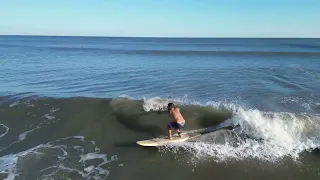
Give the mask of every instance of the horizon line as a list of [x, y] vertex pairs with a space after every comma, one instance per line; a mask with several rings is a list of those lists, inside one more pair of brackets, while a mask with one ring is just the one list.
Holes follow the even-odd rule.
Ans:
[[0, 36], [29, 36], [48, 37], [83, 37], [110, 38], [173, 38], [182, 38], [187, 39], [185, 38], [196, 39], [202, 39], [219, 38], [223, 38], [228, 39], [226, 38], [248, 39], [252, 38], [252, 39], [256, 38], [257, 39], [281, 39], [320, 39], [320, 37], [242, 37], [224, 36], [226, 37], [220, 36], [215, 36], [217, 37], [211, 36], [167, 36], [117, 36], [97, 35], [55, 35], [31, 34], [0, 34]]

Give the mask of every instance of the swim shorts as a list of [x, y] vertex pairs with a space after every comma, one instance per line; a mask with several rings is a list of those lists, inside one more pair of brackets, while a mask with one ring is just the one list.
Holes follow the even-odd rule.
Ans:
[[182, 124], [175, 122], [171, 122], [169, 123], [168, 124], [168, 128], [180, 129], [184, 128], [185, 123], [180, 123]]

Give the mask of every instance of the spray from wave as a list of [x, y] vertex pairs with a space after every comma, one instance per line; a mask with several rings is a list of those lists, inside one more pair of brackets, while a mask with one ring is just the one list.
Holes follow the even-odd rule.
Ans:
[[[316, 114], [297, 114], [286, 112], [264, 112], [257, 109], [244, 108], [243, 106], [231, 103], [219, 102], [209, 102], [203, 103], [195, 102], [191, 102], [172, 100], [182, 104], [190, 104], [204, 106], [209, 106], [220, 109], [229, 109], [234, 114], [230, 120], [236, 128], [231, 130], [223, 129], [204, 134], [194, 142], [187, 142], [168, 145], [160, 148], [161, 151], [168, 151], [177, 153], [182, 149], [190, 153], [194, 160], [198, 160], [202, 161], [207, 160], [224, 161], [233, 159], [236, 160], [242, 160], [246, 158], [253, 158], [270, 162], [274, 162], [286, 157], [289, 157], [296, 161], [299, 159], [299, 154], [304, 151], [309, 151], [320, 147], [320, 117]], [[170, 100], [158, 98], [144, 99], [144, 110], [148, 111], [153, 110], [163, 109]]]

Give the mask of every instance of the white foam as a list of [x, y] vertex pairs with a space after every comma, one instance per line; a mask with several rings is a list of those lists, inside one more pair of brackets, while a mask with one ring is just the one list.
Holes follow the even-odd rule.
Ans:
[[0, 126], [4, 127], [6, 129], [4, 133], [0, 135], [0, 138], [4, 137], [8, 132], [9, 131], [9, 127], [5, 126], [4, 124], [0, 124]]
[[94, 166], [92, 165], [86, 168], [84, 168], [84, 171], [89, 172], [91, 172], [94, 168]]
[[316, 110], [320, 104], [320, 103], [317, 102], [316, 97], [313, 97], [313, 95], [311, 95], [312, 99], [305, 98], [292, 96], [288, 96], [282, 97], [280, 98], [280, 102], [284, 103], [284, 104], [300, 106], [301, 108], [302, 109], [308, 112], [315, 110], [316, 112]]
[[51, 114], [61, 109], [57, 108], [51, 108], [50, 111], [50, 113], [44, 115], [45, 118], [49, 120], [55, 119], [55, 116], [52, 116]]
[[9, 105], [9, 107], [13, 107], [19, 105], [20, 103], [18, 100], [17, 102], [13, 102], [13, 103]]
[[7, 178], [3, 179], [6, 180], [14, 180], [15, 174], [9, 171], [8, 174]]
[[52, 108], [51, 110], [50, 108], [50, 113], [53, 113], [60, 110], [60, 108]]
[[31, 105], [30, 100], [29, 100], [24, 103], [22, 104], [24, 104], [28, 107], [34, 107], [34, 104], [32, 104]]
[[8, 155], [0, 157], [0, 172], [3, 173], [8, 173], [8, 175], [7, 179], [14, 178], [15, 174], [11, 171], [14, 170], [16, 162], [17, 162], [17, 157], [15, 155], [9, 154], [11, 155]]
[[169, 101], [167, 100], [166, 100], [156, 97], [152, 98], [146, 99], [144, 97], [143, 101], [144, 99], [143, 107], [144, 111], [148, 112], [152, 110], [154, 111], [165, 110], [166, 107]]
[[45, 114], [44, 117], [49, 120], [51, 120], [55, 118], [54, 116], [50, 116], [49, 114]]
[[38, 146], [37, 146], [28, 150], [15, 154], [11, 154], [0, 157], [0, 172], [7, 173], [8, 173], [8, 175], [6, 179], [14, 179], [19, 173], [16, 172], [17, 170], [16, 166], [19, 158], [22, 158], [31, 153], [35, 150], [42, 147], [47, 146], [45, 145], [40, 145]]
[[26, 131], [20, 134], [19, 135], [18, 140], [21, 141], [25, 139], [28, 133], [29, 133], [35, 130], [40, 128], [40, 126], [37, 126], [36, 128]]
[[[19, 134], [18, 139], [19, 140], [12, 143], [8, 146], [5, 148], [0, 150], [1, 151], [13, 145], [14, 144], [19, 142], [25, 140], [26, 137], [28, 133], [30, 133], [36, 130], [37, 129], [41, 128], [41, 127], [45, 122], [46, 124], [46, 119], [45, 121], [37, 125], [38, 126], [32, 129]], [[56, 118], [54, 116], [50, 116], [50, 114], [55, 112], [59, 110], [59, 108], [52, 108], [50, 111], [50, 113], [44, 115], [44, 116], [47, 120], [51, 120]], [[0, 138], [2, 137], [8, 132], [9, 128], [1, 124], [0, 125], [1, 125], [7, 129], [5, 133], [1, 135], [0, 134]]]
[[104, 158], [107, 156], [104, 154], [97, 154], [93, 153], [89, 153], [87, 154], [79, 156], [82, 158], [78, 161], [81, 162], [83, 162], [88, 160], [97, 159]]
[[34, 107], [34, 104], [32, 104], [31, 105], [30, 100], [24, 102], [20, 102], [20, 100], [15, 102], [14, 102], [9, 105], [9, 107], [13, 107], [18, 105], [21, 104], [26, 105], [26, 107]]
[[[24, 160], [29, 160], [33, 158], [37, 157], [37, 159], [41, 158], [50, 157], [51, 161], [47, 161], [47, 167], [39, 166], [40, 172], [38, 179], [54, 179], [61, 174], [61, 171], [68, 172], [76, 172], [84, 178], [87, 179], [95, 179], [97, 180], [104, 179], [108, 176], [110, 172], [108, 170], [101, 167], [106, 164], [116, 160], [116, 158], [111, 157], [109, 161], [107, 159], [107, 155], [96, 152], [90, 152], [83, 155], [85, 147], [91, 146], [91, 148], [98, 149], [94, 144], [90, 142], [84, 141], [84, 137], [80, 136], [62, 138], [56, 141], [45, 144], [40, 145], [25, 151], [0, 157], [0, 172], [9, 174], [6, 179], [13, 179], [19, 176], [23, 177]], [[77, 157], [80, 159], [78, 164], [73, 164], [69, 167], [69, 161], [73, 161]], [[85, 162], [93, 159], [101, 159], [102, 163], [98, 164], [95, 162]], [[71, 145], [76, 144], [76, 147]]]
[[191, 101], [187, 99], [187, 96], [185, 96], [181, 98], [165, 98], [157, 97], [147, 98], [143, 98], [143, 107], [144, 111], [148, 112], [151, 111], [165, 111], [169, 102], [171, 102], [178, 105], [193, 105], [205, 107], [209, 107], [208, 106], [223, 110], [228, 110], [235, 111], [241, 106], [236, 103], [238, 102], [217, 101], [219, 102], [213, 101], [200, 102], [198, 101]]
[[186, 96], [182, 98], [174, 98], [174, 99], [170, 97], [165, 99], [160, 97], [144, 98], [143, 99], [143, 107], [144, 111], [148, 112], [151, 111], [165, 111], [169, 102], [171, 102], [177, 104], [187, 104], [187, 101]]
[[121, 98], [133, 99], [131, 96], [124, 94], [119, 96]]
[[85, 161], [91, 160], [94, 159], [102, 159], [103, 161], [95, 168], [90, 166], [84, 169], [86, 171], [90, 173], [94, 172], [94, 171], [101, 175], [108, 175], [109, 173], [109, 171], [105, 169], [101, 168], [101, 166], [114, 161], [117, 160], [117, 156], [111, 156], [110, 160], [108, 160], [106, 154], [99, 154], [93, 153], [89, 153], [87, 154], [79, 156], [82, 158], [78, 161], [85, 163]]
[[[23, 140], [26, 138], [27, 134], [32, 132], [37, 129], [41, 128], [41, 126], [47, 121], [45, 121], [39, 124], [38, 125], [38, 126], [32, 129], [19, 134], [18, 139], [18, 141], [12, 143], [7, 147], [6, 148], [10, 147], [10, 146]], [[56, 118], [54, 116], [50, 116], [50, 114], [55, 112], [59, 110], [59, 108], [52, 108], [51, 110], [50, 108], [50, 113], [44, 115], [44, 116], [47, 120], [51, 120]], [[1, 138], [8, 133], [9, 129], [8, 127], [2, 124], [0, 124], [2, 126], [6, 128], [6, 132], [4, 134], [0, 135], [0, 139]], [[27, 103], [26, 101], [26, 104], [30, 104], [29, 100]], [[0, 151], [3, 150], [2, 148]]]

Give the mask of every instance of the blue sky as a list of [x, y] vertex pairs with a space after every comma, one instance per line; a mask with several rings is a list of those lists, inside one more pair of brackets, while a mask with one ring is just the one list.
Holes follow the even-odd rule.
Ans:
[[93, 36], [125, 36], [180, 37], [320, 37], [320, 0], [208, 0], [89, 0], [0, 0], [0, 34], [56, 35]]

